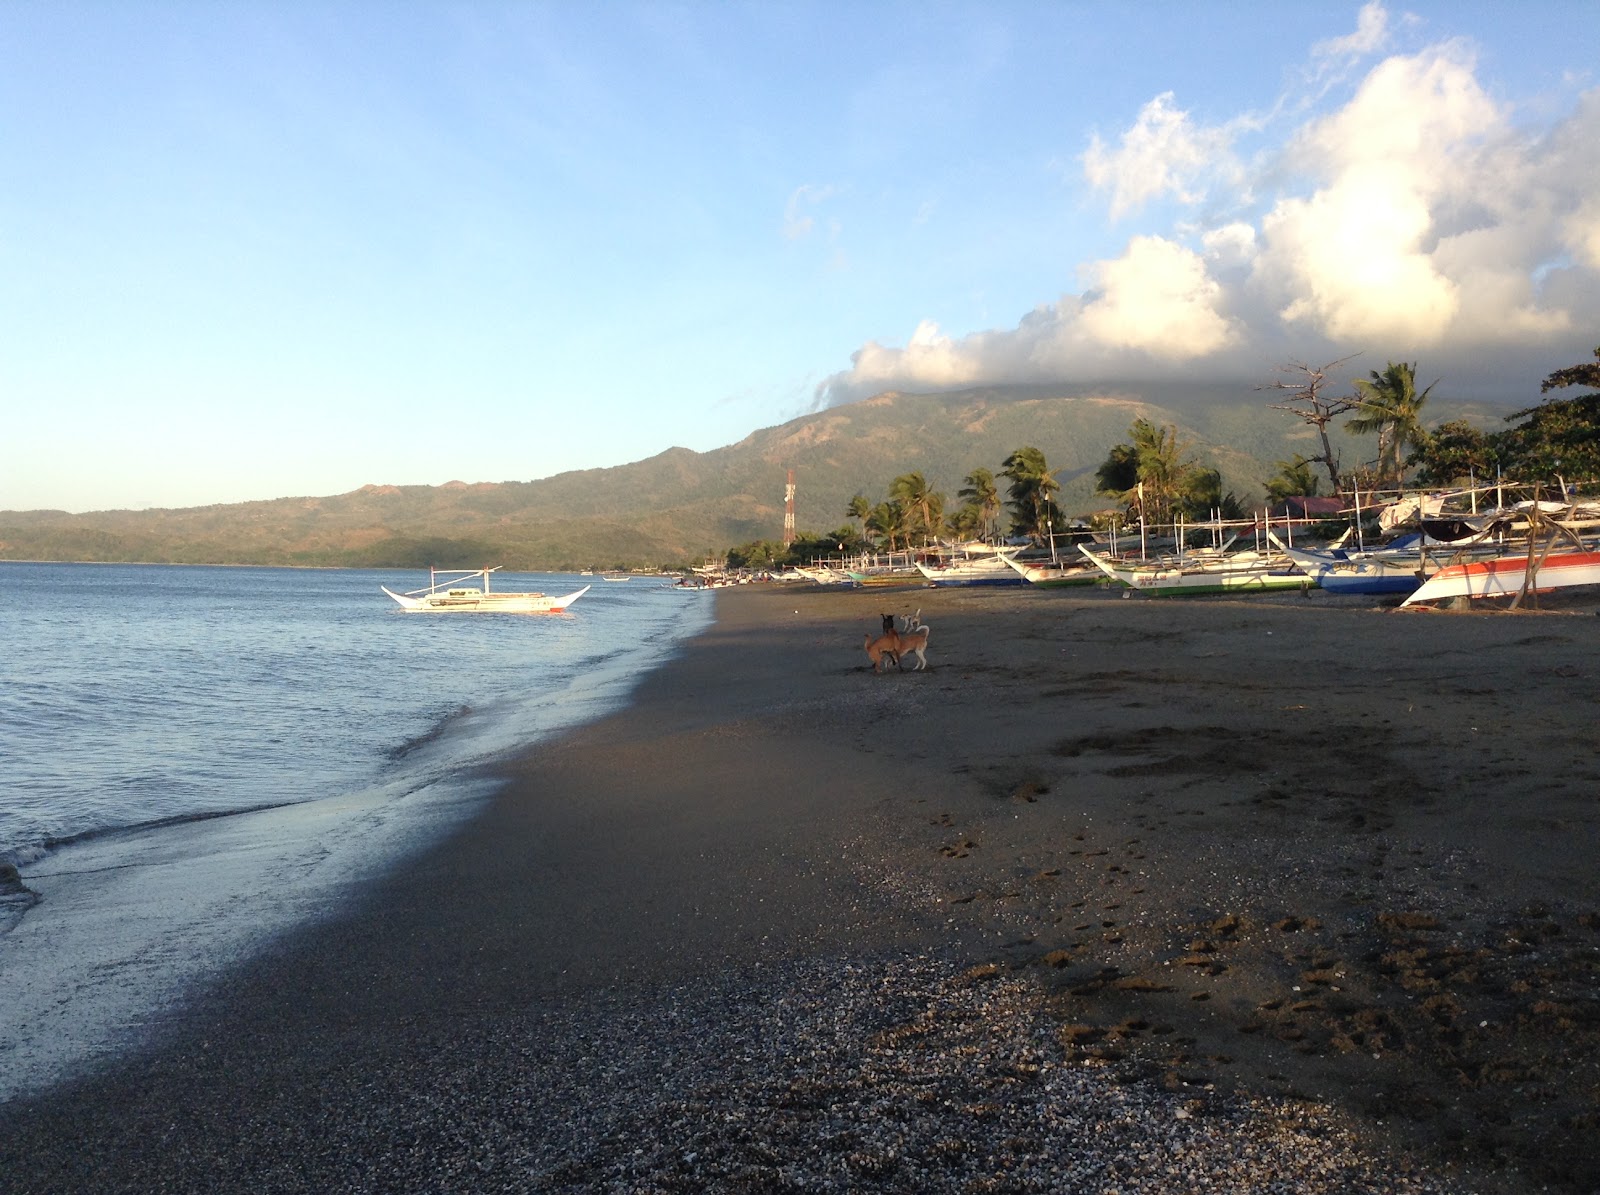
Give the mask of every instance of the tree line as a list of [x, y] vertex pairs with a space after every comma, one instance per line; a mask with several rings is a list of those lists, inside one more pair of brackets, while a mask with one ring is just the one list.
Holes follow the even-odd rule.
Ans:
[[[1290, 376], [1262, 388], [1284, 392], [1284, 400], [1271, 405], [1294, 414], [1318, 431], [1321, 453], [1278, 462], [1281, 473], [1266, 482], [1270, 502], [1292, 495], [1316, 495], [1320, 481], [1311, 468], [1320, 464], [1333, 494], [1363, 490], [1398, 489], [1405, 485], [1444, 486], [1501, 475], [1532, 483], [1600, 479], [1600, 392], [1546, 400], [1506, 416], [1507, 428], [1488, 432], [1464, 420], [1449, 420], [1429, 430], [1422, 423], [1422, 410], [1438, 382], [1417, 390], [1415, 363], [1393, 362], [1354, 382], [1352, 395], [1330, 397], [1326, 392], [1329, 372], [1349, 358], [1316, 368], [1294, 361], [1279, 371]], [[1377, 434], [1377, 458], [1369, 464], [1345, 472], [1327, 433], [1331, 423], [1348, 414], [1344, 427], [1357, 434]], [[1555, 370], [1541, 382], [1541, 394], [1578, 386], [1600, 391], [1600, 348], [1596, 348], [1593, 361]]]
[[[1426, 429], [1421, 411], [1438, 383], [1417, 389], [1415, 363], [1393, 362], [1353, 382], [1351, 395], [1330, 395], [1330, 374], [1350, 357], [1318, 367], [1295, 361], [1280, 368], [1280, 378], [1258, 389], [1272, 391], [1280, 399], [1268, 405], [1293, 414], [1316, 430], [1321, 452], [1276, 462], [1280, 472], [1263, 482], [1269, 505], [1278, 506], [1292, 496], [1318, 497], [1321, 480], [1313, 466], [1320, 466], [1333, 494], [1399, 488], [1404, 485], [1446, 486], [1499, 473], [1520, 481], [1600, 480], [1600, 347], [1593, 361], [1557, 370], [1543, 379], [1541, 393], [1579, 385], [1596, 392], [1548, 400], [1508, 415], [1506, 429], [1488, 433], [1461, 419]], [[896, 477], [880, 502], [856, 493], [844, 512], [848, 522], [827, 535], [802, 534], [789, 549], [760, 540], [728, 552], [734, 567], [771, 567], [840, 552], [911, 549], [944, 538], [994, 540], [1006, 535], [1043, 541], [1069, 528], [1056, 500], [1060, 485], [1042, 450], [1024, 445], [1006, 457], [997, 473], [982, 466], [965, 475], [953, 505], [917, 470]], [[1090, 518], [1163, 523], [1249, 517], [1239, 497], [1223, 490], [1220, 471], [1196, 463], [1177, 427], [1139, 418], [1096, 470], [1096, 491], [1116, 505]], [[1376, 458], [1346, 470], [1331, 439], [1330, 428], [1341, 418], [1348, 432], [1377, 436]]]

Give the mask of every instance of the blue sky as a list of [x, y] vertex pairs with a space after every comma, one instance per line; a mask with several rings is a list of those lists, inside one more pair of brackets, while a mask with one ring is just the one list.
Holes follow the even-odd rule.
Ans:
[[1354, 370], [1406, 358], [1445, 393], [1533, 402], [1543, 374], [1588, 357], [1600, 335], [1600, 4], [756, 3], [9, 3], [0, 25], [0, 509], [179, 506], [350, 490], [366, 483], [523, 480], [641, 459], [675, 445], [706, 451], [810, 410], [879, 392], [1010, 382], [1271, 381], [1277, 363], [1360, 354]]

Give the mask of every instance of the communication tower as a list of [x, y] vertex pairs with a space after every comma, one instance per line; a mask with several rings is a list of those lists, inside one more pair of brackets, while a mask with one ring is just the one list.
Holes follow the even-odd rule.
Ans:
[[786, 549], [795, 541], [795, 471], [791, 467], [787, 471], [787, 481], [785, 491], [785, 508], [783, 532], [783, 544]]

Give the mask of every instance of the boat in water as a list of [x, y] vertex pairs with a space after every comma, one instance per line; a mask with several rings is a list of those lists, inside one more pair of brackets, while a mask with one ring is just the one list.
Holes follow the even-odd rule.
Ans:
[[[536, 592], [493, 592], [489, 577], [498, 567], [478, 570], [453, 570], [442, 573], [430, 568], [430, 584], [427, 588], [400, 594], [379, 586], [407, 612], [436, 613], [463, 612], [525, 614], [560, 613], [585, 594], [591, 586], [558, 597]], [[481, 577], [481, 587], [468, 583]]]

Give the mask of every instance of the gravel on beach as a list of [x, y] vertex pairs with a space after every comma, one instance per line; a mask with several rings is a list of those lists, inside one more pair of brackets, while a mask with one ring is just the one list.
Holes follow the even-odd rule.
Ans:
[[[1594, 696], [1588, 673], [1600, 633], [1593, 618], [1461, 619], [1293, 603], [1165, 603], [917, 591], [898, 595], [770, 592], [719, 596], [717, 624], [641, 685], [633, 707], [514, 760], [504, 790], [473, 824], [160, 1019], [148, 1048], [72, 1085], [0, 1106], [0, 1188], [8, 1195], [108, 1191], [703, 1192], [1364, 1192], [1590, 1195], [1600, 1178], [1600, 1018], [1593, 1010], [1600, 955]], [[927, 671], [873, 675], [861, 631], [918, 607], [933, 629]]]

